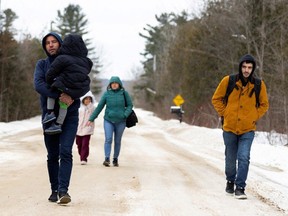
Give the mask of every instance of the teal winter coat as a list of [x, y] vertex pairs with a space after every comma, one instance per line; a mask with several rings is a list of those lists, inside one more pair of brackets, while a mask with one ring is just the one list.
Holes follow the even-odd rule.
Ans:
[[[105, 114], [104, 115], [104, 119], [113, 123], [117, 123], [120, 122], [125, 121], [132, 111], [133, 106], [132, 101], [128, 93], [123, 87], [122, 83], [119, 77], [115, 76], [114, 76], [110, 78], [109, 85], [108, 84], [107, 90], [102, 96], [97, 106], [91, 115], [89, 119], [89, 121], [93, 122], [98, 116], [106, 104]], [[119, 84], [119, 88], [115, 90], [111, 89], [110, 87], [112, 82], [116, 82]], [[124, 93], [126, 98], [127, 106], [125, 106], [125, 102]]]

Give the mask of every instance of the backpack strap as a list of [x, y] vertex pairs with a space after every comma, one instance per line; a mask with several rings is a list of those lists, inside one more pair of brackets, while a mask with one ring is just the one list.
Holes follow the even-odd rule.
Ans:
[[226, 104], [227, 104], [229, 95], [230, 95], [234, 88], [236, 88], [238, 91], [238, 88], [236, 84], [236, 81], [239, 80], [239, 75], [237, 74], [231, 74], [233, 75], [229, 75], [229, 79], [228, 86], [227, 85], [226, 93], [223, 99], [223, 103]]
[[253, 97], [252, 96], [255, 91], [256, 103], [256, 107], [258, 108], [260, 105], [259, 97], [261, 88], [261, 79], [254, 77], [254, 87], [249, 95], [249, 97]]

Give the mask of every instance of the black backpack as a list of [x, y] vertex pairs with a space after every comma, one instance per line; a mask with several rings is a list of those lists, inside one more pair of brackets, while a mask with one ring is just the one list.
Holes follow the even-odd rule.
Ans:
[[[239, 75], [237, 74], [233, 74], [229, 76], [229, 81], [225, 96], [224, 95], [223, 102], [225, 104], [227, 104], [228, 100], [228, 98], [230, 94], [233, 90], [235, 87], [238, 91], [238, 87], [235, 82], [239, 80]], [[250, 92], [249, 97], [253, 97], [252, 96], [255, 91], [256, 101], [256, 107], [258, 108], [260, 106], [259, 97], [260, 92], [261, 88], [261, 79], [254, 77], [255, 82], [254, 83], [254, 89]]]

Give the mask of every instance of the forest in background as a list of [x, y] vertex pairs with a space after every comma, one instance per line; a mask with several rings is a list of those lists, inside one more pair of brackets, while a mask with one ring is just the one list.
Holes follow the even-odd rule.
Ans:
[[184, 98], [185, 102], [182, 107], [185, 112], [183, 120], [190, 124], [214, 128], [221, 127], [218, 116], [211, 103], [212, 96], [221, 79], [226, 75], [238, 73], [239, 61], [240, 57], [247, 53], [252, 54], [257, 62], [257, 68], [255, 74], [266, 82], [270, 105], [268, 113], [258, 122], [257, 130], [272, 131], [288, 134], [288, 98], [287, 94], [288, 74], [288, 13], [288, 0], [282, 0], [273, 1], [267, 0], [221, 0], [219, 1], [206, 1], [205, 7], [200, 16], [188, 14], [184, 11], [180, 14], [170, 13], [162, 14], [156, 17], [159, 24], [155, 26], [147, 25], [144, 29], [144, 33], [139, 34], [146, 39], [146, 46], [143, 55], [145, 59], [144, 64], [144, 73], [138, 79], [135, 89], [135, 98], [139, 106], [152, 111], [162, 118], [166, 119], [171, 118], [170, 107], [173, 103], [173, 98], [179, 94]]
[[[33, 37], [27, 32], [20, 41], [16, 39], [17, 31], [13, 27], [13, 23], [18, 17], [16, 13], [11, 9], [6, 9], [0, 13], [0, 24], [1, 28], [0, 37], [0, 122], [8, 122], [18, 120], [26, 119], [40, 114], [39, 94], [34, 89], [34, 71], [37, 61], [47, 57], [42, 47], [42, 38], [37, 38]], [[57, 32], [63, 38], [69, 33], [76, 33], [82, 36], [87, 46], [89, 53], [89, 57], [93, 62], [93, 67], [89, 75], [91, 80], [91, 91], [95, 94], [100, 92], [101, 87], [97, 78], [102, 66], [100, 62], [98, 54], [94, 47], [91, 47], [91, 39], [87, 38], [87, 25], [88, 21], [84, 12], [82, 12], [82, 8], [78, 5], [69, 4], [63, 11], [59, 10], [57, 12], [57, 17], [51, 23], [51, 27], [50, 31]], [[52, 23], [56, 24], [54, 29]]]
[[[258, 122], [258, 130], [267, 131], [273, 131], [288, 134], [287, 78], [288, 68], [287, 60], [288, 54], [287, 32], [288, 20], [288, 0], [277, 0], [273, 1], [265, 0], [205, 0], [205, 6], [200, 14], [189, 14], [185, 11], [179, 14], [172, 13], [164, 13], [156, 16], [158, 24], [154, 26], [147, 24], [138, 35], [146, 40], [145, 48], [142, 53], [145, 59], [141, 73], [136, 79], [128, 84], [134, 86], [132, 94], [135, 106], [141, 108], [152, 111], [158, 116], [164, 119], [174, 117], [170, 112], [174, 97], [179, 94], [184, 98], [185, 102], [182, 107], [185, 112], [183, 121], [189, 124], [214, 128], [219, 126], [219, 119], [211, 104], [211, 98], [220, 80], [226, 75], [238, 72], [239, 57], [249, 52], [256, 58], [258, 66], [255, 73], [266, 82], [270, 105], [268, 113]], [[24, 119], [40, 114], [38, 96], [33, 87], [33, 75], [35, 65], [38, 59], [45, 57], [41, 44], [41, 38], [33, 38], [27, 33], [20, 42], [15, 39], [17, 32], [13, 27], [13, 21], [18, 18], [11, 8], [1, 12], [0, 53], [0, 121], [5, 122]], [[55, 31], [64, 36], [68, 33], [78, 33], [85, 36], [87, 20], [79, 5], [69, 5], [62, 11], [58, 11], [58, 16], [55, 20], [56, 28], [51, 30]], [[89, 46], [89, 39], [85, 39], [95, 66], [91, 74], [92, 82], [92, 89], [95, 94], [99, 93], [101, 87], [96, 77], [101, 69], [101, 64], [96, 50]]]

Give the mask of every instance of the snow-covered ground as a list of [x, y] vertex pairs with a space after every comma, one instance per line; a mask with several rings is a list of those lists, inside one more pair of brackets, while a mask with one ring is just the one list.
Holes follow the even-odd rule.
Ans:
[[[223, 172], [224, 164], [224, 147], [221, 129], [211, 129], [202, 127], [192, 126], [178, 121], [174, 119], [168, 121], [164, 121], [156, 117], [152, 113], [139, 109], [135, 109], [139, 119], [139, 124], [131, 129], [126, 129], [123, 139], [128, 143], [131, 141], [135, 142], [144, 149], [147, 145], [147, 141], [141, 140], [141, 137], [147, 136], [157, 141], [161, 143], [160, 139], [167, 140], [174, 146], [184, 150], [188, 154], [195, 155], [210, 163], [215, 167]], [[251, 163], [247, 182], [248, 198], [250, 194], [267, 204], [279, 210], [283, 215], [288, 213], [288, 147], [283, 145], [287, 143], [286, 137], [282, 135], [274, 133], [273, 135], [262, 132], [256, 132], [256, 136], [251, 151]], [[13, 145], [17, 139], [10, 143], [7, 137], [12, 137], [17, 134], [41, 128], [39, 116], [33, 118], [21, 121], [6, 123], [0, 122], [0, 166], [10, 160], [15, 160], [22, 156], [9, 151], [5, 148], [9, 145]], [[95, 122], [96, 126], [95, 133], [101, 133], [99, 127], [102, 131], [102, 115], [99, 121], [97, 118]], [[150, 157], [155, 156], [157, 159], [157, 154], [162, 155], [159, 151], [150, 152]], [[223, 181], [225, 184], [225, 178], [223, 173]], [[6, 141], [1, 141], [4, 136]], [[137, 136], [138, 137], [136, 141], [133, 139]], [[267, 216], [271, 213], [267, 211]], [[157, 134], [157, 137], [152, 135]], [[213, 179], [213, 176], [208, 177]]]

